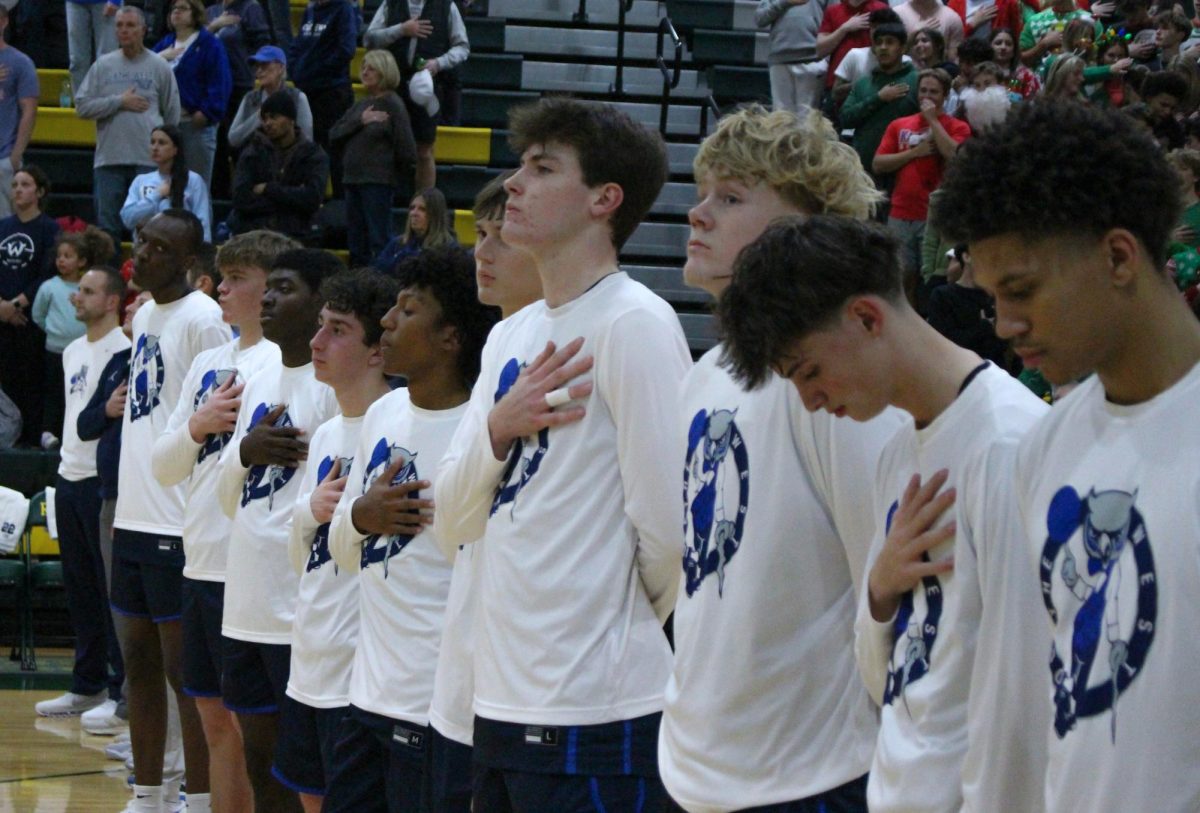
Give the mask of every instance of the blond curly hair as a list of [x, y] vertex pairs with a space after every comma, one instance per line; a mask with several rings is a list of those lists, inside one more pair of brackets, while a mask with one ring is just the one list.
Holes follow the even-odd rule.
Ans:
[[788, 111], [770, 111], [758, 104], [745, 107], [721, 119], [717, 128], [701, 145], [692, 165], [697, 181], [710, 174], [718, 178], [732, 178], [747, 183], [764, 182], [788, 202], [808, 214], [832, 214], [866, 219], [882, 197], [853, 149], [840, 141], [831, 123], [814, 109], [803, 119]]

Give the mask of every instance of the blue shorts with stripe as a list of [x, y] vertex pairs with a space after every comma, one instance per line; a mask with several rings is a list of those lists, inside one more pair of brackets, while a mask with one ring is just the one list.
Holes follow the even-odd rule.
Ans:
[[502, 722], [476, 717], [474, 736], [474, 804], [476, 810], [518, 813], [605, 813], [612, 811], [632, 813], [660, 813], [666, 810], [668, 798], [657, 772], [657, 744], [661, 713], [633, 719], [588, 726], [535, 726]]

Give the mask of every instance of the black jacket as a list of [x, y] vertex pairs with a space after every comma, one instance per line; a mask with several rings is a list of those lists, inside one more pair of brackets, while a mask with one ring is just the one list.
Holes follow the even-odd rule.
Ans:
[[[328, 158], [320, 146], [301, 137], [286, 151], [279, 150], [260, 132], [248, 143], [239, 158], [234, 177], [233, 210], [228, 221], [231, 231], [238, 234], [255, 229], [271, 229], [296, 238], [303, 238], [309, 235], [313, 217], [321, 207], [329, 174]], [[253, 193], [253, 187], [260, 183], [267, 184], [261, 195]]]

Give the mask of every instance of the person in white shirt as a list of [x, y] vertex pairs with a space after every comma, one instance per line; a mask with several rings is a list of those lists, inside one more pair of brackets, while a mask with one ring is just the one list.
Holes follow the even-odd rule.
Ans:
[[115, 711], [125, 673], [107, 599], [107, 577], [100, 547], [100, 484], [96, 461], [96, 441], [81, 441], [76, 428], [78, 415], [95, 393], [103, 370], [112, 356], [130, 346], [120, 327], [119, 313], [126, 286], [119, 273], [103, 267], [87, 271], [80, 279], [78, 291], [71, 295], [77, 319], [87, 327], [86, 335], [73, 340], [63, 352], [65, 402], [66, 406], [62, 448], [55, 490], [55, 502], [66, 599], [77, 648], [70, 689], [61, 697], [36, 703], [36, 712], [43, 716], [78, 715], [106, 703]]
[[134, 253], [134, 283], [154, 296], [139, 309], [133, 321], [133, 347], [122, 433], [118, 495], [114, 520], [111, 604], [120, 617], [118, 628], [127, 673], [131, 742], [138, 775], [130, 810], [155, 812], [178, 797], [178, 786], [163, 786], [162, 770], [167, 714], [164, 676], [177, 697], [189, 791], [201, 797], [208, 795], [208, 754], [195, 703], [182, 689], [182, 610], [184, 486], [162, 487], [153, 475], [149, 451], [164, 432], [179, 400], [185, 397], [183, 382], [194, 358], [205, 350], [227, 343], [231, 337], [217, 304], [205, 294], [191, 289], [186, 276], [202, 243], [202, 226], [194, 214], [171, 208], [152, 217], [139, 231]]
[[[871, 811], [958, 811], [964, 806], [961, 773], [967, 747], [968, 705], [979, 620], [976, 577], [953, 557], [955, 525], [940, 517], [955, 500], [952, 488], [918, 512], [912, 504], [923, 483], [926, 495], [947, 482], [960, 486], [963, 471], [994, 442], [1023, 434], [1043, 413], [1047, 406], [1011, 375], [942, 337], [915, 312], [904, 295], [894, 239], [877, 226], [835, 216], [779, 221], [741, 255], [719, 310], [729, 333], [730, 359], [736, 373], [755, 384], [773, 367], [792, 380], [807, 408], [864, 420], [893, 405], [912, 416], [884, 447], [874, 483], [876, 529], [855, 626], [855, 655], [868, 692], [881, 705], [880, 730], [867, 789], [867, 804]], [[1012, 694], [1038, 704], [1038, 694], [1029, 684], [1009, 687]], [[974, 540], [976, 545], [1019, 547], [1011, 538]], [[921, 525], [921, 535], [914, 539], [905, 534], [910, 525]], [[798, 269], [783, 279], [777, 268]], [[1029, 775], [1007, 778], [1029, 783]], [[1008, 635], [1014, 649], [1022, 639]]]
[[245, 386], [235, 428], [220, 457], [217, 494], [223, 512], [233, 519], [229, 535], [222, 626], [222, 694], [225, 705], [236, 713], [243, 737], [245, 762], [257, 810], [298, 811], [302, 808], [294, 790], [281, 783], [273, 773], [280, 708], [296, 701], [286, 696], [294, 611], [299, 580], [290, 563], [288, 545], [293, 508], [307, 467], [307, 444], [312, 432], [336, 413], [338, 407], [332, 389], [315, 378], [310, 345], [324, 301], [319, 294], [322, 281], [345, 268], [335, 255], [317, 249], [296, 249], [277, 254], [267, 278], [261, 313], [262, 336], [279, 347], [279, 361], [261, 369]]
[[[473, 642], [478, 589], [473, 562], [476, 545], [443, 545], [443, 550], [454, 564], [432, 701], [429, 713], [431, 741], [430, 750], [437, 764], [470, 765], [474, 719], [473, 706], [474, 684]], [[531, 256], [505, 243], [501, 234], [508, 194], [503, 185], [513, 171], [505, 172], [488, 182], [475, 197], [474, 206], [476, 241], [474, 251], [479, 302], [499, 308], [504, 320], [541, 298], [541, 282]], [[435, 813], [471, 813], [472, 777], [468, 769], [445, 771], [428, 776], [429, 802]], [[489, 394], [490, 383], [481, 379], [474, 386]]]
[[[840, 105], [847, 98], [853, 85], [860, 79], [871, 74], [879, 65], [872, 46], [849, 49], [834, 71], [834, 83], [831, 91], [835, 102]], [[876, 27], [885, 23], [894, 23], [903, 24], [896, 12], [891, 8], [880, 8], [868, 13], [868, 32], [872, 34]], [[902, 55], [902, 63], [912, 63], [911, 58], [907, 55]]]
[[446, 764], [445, 758], [460, 760], [462, 751], [434, 751], [428, 725], [452, 570], [430, 522], [431, 494], [436, 469], [465, 412], [486, 337], [500, 314], [476, 298], [474, 265], [469, 255], [456, 246], [427, 250], [399, 266], [401, 291], [382, 321], [384, 371], [405, 377], [408, 385], [383, 397], [367, 411], [345, 489], [329, 528], [329, 549], [336, 565], [359, 575], [360, 626], [349, 690], [350, 712], [341, 729], [324, 809], [328, 813], [371, 811], [410, 813], [431, 809], [424, 789], [434, 775], [470, 772], [471, 760]]
[[656, 198], [668, 170], [661, 138], [610, 106], [563, 99], [545, 99], [509, 113], [514, 148], [521, 153], [521, 168], [505, 183], [509, 194], [502, 235], [505, 242], [532, 255], [546, 296], [503, 322], [488, 339], [481, 374], [463, 430], [440, 467], [435, 515], [445, 545], [481, 543], [475, 555], [480, 606], [475, 651], [474, 805], [481, 810], [575, 809], [599, 798], [607, 809], [662, 810], [666, 803], [656, 761], [657, 737], [671, 654], [661, 625], [671, 612], [679, 580], [678, 518], [659, 509], [678, 500], [669, 433], [680, 383], [691, 363], [679, 322], [670, 306], [618, 269], [617, 253]]
[[221, 247], [216, 258], [220, 281], [216, 291], [224, 322], [239, 330], [237, 339], [196, 356], [188, 372], [181, 397], [164, 432], [154, 443], [152, 461], [155, 477], [164, 487], [186, 483], [183, 537], [185, 560], [183, 587], [183, 676], [185, 691], [194, 698], [203, 724], [209, 755], [211, 793], [217, 811], [243, 808], [250, 803], [250, 788], [245, 769], [240, 735], [232, 712], [222, 704], [222, 657], [221, 626], [230, 522], [219, 509], [216, 490], [219, 454], [231, 438], [246, 381], [265, 367], [278, 364], [279, 348], [263, 338], [259, 319], [268, 270], [278, 254], [300, 246], [291, 239], [272, 232], [256, 231], [235, 237]]
[[[969, 242], [978, 283], [996, 297], [996, 328], [1025, 363], [1059, 386], [1095, 373], [1054, 406], [1048, 417], [1020, 442], [1011, 477], [1030, 565], [1025, 578], [1040, 592], [1040, 613], [1019, 619], [1016, 635], [1035, 627], [1053, 637], [1041, 653], [1035, 679], [1054, 706], [1044, 723], [1027, 737], [1050, 741], [1044, 770], [1047, 811], [1200, 810], [1200, 739], [1200, 692], [1193, 677], [1200, 662], [1200, 645], [1194, 633], [1200, 623], [1200, 516], [1194, 499], [1200, 479], [1200, 430], [1191, 418], [1200, 392], [1200, 328], [1165, 268], [1171, 234], [1182, 209], [1178, 182], [1155, 141], [1124, 117], [1064, 102], [1021, 107], [1002, 125], [974, 141], [952, 165], [933, 214], [949, 239]], [[978, 185], [1003, 165], [1007, 183]]]
[[[726, 811], [775, 805], [864, 811], [866, 778], [877, 733], [874, 709], [854, 670], [853, 629], [857, 590], [876, 522], [861, 504], [868, 502], [880, 451], [901, 423], [894, 409], [866, 424], [839, 421], [825, 414], [809, 414], [788, 380], [772, 374], [762, 388], [746, 391], [719, 363], [725, 349], [718, 344], [701, 359], [684, 380], [675, 435], [684, 501], [664, 506], [684, 527], [683, 575], [674, 615], [675, 653], [659, 745], [659, 767], [674, 802], [689, 811]], [[689, 214], [691, 230], [684, 280], [718, 298], [728, 285], [735, 257], [778, 216], [831, 212], [864, 219], [881, 197], [855, 154], [818, 113], [803, 119], [753, 106], [726, 117], [701, 146], [694, 162], [699, 201]]]
[[289, 542], [290, 561], [300, 580], [294, 618], [287, 695], [296, 701], [281, 708], [279, 745], [276, 752], [275, 775], [286, 785], [297, 791], [307, 813], [319, 813], [332, 772], [334, 748], [349, 707], [348, 690], [358, 634], [358, 572], [333, 563], [329, 548], [329, 528], [333, 512], [346, 485], [367, 408], [392, 390], [384, 374], [384, 360], [380, 346], [381, 320], [394, 302], [400, 286], [393, 280], [373, 268], [338, 272], [321, 284], [320, 295], [325, 301], [319, 316], [320, 327], [310, 342], [315, 379], [333, 388], [340, 410], [313, 433], [308, 452], [315, 465], [307, 466], [293, 510]]

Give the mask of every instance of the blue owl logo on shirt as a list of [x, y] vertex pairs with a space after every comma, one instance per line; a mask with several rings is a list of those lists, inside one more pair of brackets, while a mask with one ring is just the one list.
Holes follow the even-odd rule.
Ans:
[[89, 368], [87, 364], [83, 364], [78, 371], [70, 376], [69, 381], [69, 395], [83, 395], [87, 389], [87, 379]]
[[130, 418], [131, 422], [149, 415], [160, 403], [160, 394], [165, 383], [165, 369], [159, 342], [159, 337], [147, 334], [138, 335], [131, 361], [131, 371], [130, 376], [132, 383], [130, 402]]
[[[252, 501], [264, 498], [268, 499], [268, 511], [273, 511], [273, 501], [275, 493], [287, 485], [296, 473], [296, 468], [276, 465], [254, 465], [249, 470], [244, 480], [240, 504], [243, 508]], [[248, 429], [252, 429], [269, 412], [278, 405], [272, 404], [260, 403], [252, 413]], [[274, 425], [278, 427], [290, 427], [294, 425], [289, 413], [286, 408]]]
[[[201, 379], [200, 386], [193, 398], [193, 413], [203, 406], [214, 392], [230, 381], [236, 379], [237, 369], [218, 369], [205, 372]], [[232, 436], [232, 432], [208, 434], [197, 455], [197, 465], [209, 457], [219, 455]]]
[[[516, 440], [510, 450], [509, 457], [494, 496], [489, 516], [495, 515], [503, 505], [510, 505], [510, 518], [515, 511], [517, 497], [537, 473], [549, 447], [549, 427], [537, 432], [536, 439], [532, 436]], [[502, 368], [493, 402], [498, 402], [512, 387], [525, 365], [512, 358]]]
[[[944, 600], [942, 584], [936, 575], [923, 577], [918, 588], [903, 594], [892, 628], [893, 646], [884, 692], [884, 705], [894, 704], [897, 699], [904, 700], [906, 709], [905, 691], [908, 687], [922, 678], [929, 672], [934, 648], [939, 632]], [[899, 503], [895, 500], [890, 507], [886, 519], [885, 532], [890, 530]], [[922, 561], [931, 561], [925, 552], [921, 557]]]
[[1047, 514], [1047, 536], [1039, 563], [1043, 601], [1056, 630], [1049, 663], [1054, 689], [1055, 734], [1062, 739], [1075, 727], [1078, 719], [1111, 712], [1111, 741], [1117, 738], [1117, 700], [1142, 670], [1154, 639], [1157, 617], [1158, 587], [1154, 559], [1145, 521], [1136, 506], [1137, 492], [1090, 490], [1082, 499], [1072, 486], [1064, 486], [1054, 495]]
[[[362, 493], [366, 492], [377, 479], [394, 463], [399, 460], [404, 461], [391, 481], [391, 486], [419, 480], [416, 462], [417, 454], [401, 446], [389, 443], [386, 438], [381, 438], [374, 447], [364, 471], [362, 482]], [[375, 533], [364, 538], [359, 567], [365, 571], [370, 565], [383, 563], [384, 578], [388, 578], [391, 559], [405, 549], [414, 537], [406, 534], [383, 536]], [[419, 498], [419, 492], [410, 492], [410, 498]]]
[[[329, 548], [329, 535], [330, 523], [326, 522], [318, 526], [310, 546], [310, 552], [305, 571], [310, 572], [318, 569], [332, 560]], [[353, 457], [343, 457], [335, 458], [326, 455], [317, 467], [317, 483], [323, 482], [332, 469], [335, 462], [340, 462], [340, 476], [345, 476], [353, 462]], [[338, 570], [335, 562], [334, 567], [335, 576]]]
[[683, 566], [687, 596], [693, 596], [708, 575], [717, 573], [718, 596], [723, 596], [727, 566], [740, 548], [748, 507], [750, 478], [746, 446], [735, 420], [736, 410], [717, 409], [711, 412], [701, 409], [694, 416], [689, 428], [684, 474], [684, 535]]

